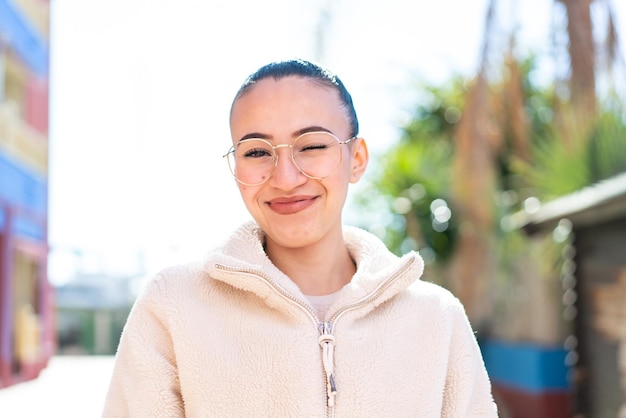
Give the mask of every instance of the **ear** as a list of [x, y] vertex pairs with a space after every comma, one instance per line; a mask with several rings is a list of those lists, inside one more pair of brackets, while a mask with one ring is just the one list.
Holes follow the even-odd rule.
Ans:
[[365, 172], [369, 159], [369, 154], [367, 146], [365, 140], [362, 138], [357, 138], [353, 144], [352, 143], [351, 152], [350, 183], [357, 183]]

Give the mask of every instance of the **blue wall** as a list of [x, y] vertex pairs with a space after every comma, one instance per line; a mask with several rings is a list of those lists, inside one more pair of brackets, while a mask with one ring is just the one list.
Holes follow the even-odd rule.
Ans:
[[536, 394], [551, 391], [568, 391], [570, 387], [568, 376], [569, 370], [565, 361], [567, 353], [565, 349], [558, 347], [543, 347], [536, 345], [524, 343], [513, 343], [489, 340], [490, 341], [481, 341], [481, 348], [487, 369], [493, 384], [502, 384], [526, 392]]
[[[13, 232], [19, 236], [23, 236], [41, 240], [46, 238], [45, 224], [29, 217], [19, 211], [20, 208], [24, 208], [35, 213], [45, 220], [47, 216], [47, 181], [42, 176], [12, 160], [0, 150], [0, 202], [8, 203], [18, 208], [17, 218], [14, 219]], [[6, 222], [6, 213], [0, 209], [0, 229], [4, 229]]]
[[38, 36], [36, 30], [30, 26], [29, 22], [22, 16], [20, 11], [8, 0], [0, 0], [0, 32], [3, 36], [16, 51], [33, 72], [43, 77], [47, 77], [49, 57], [47, 43]]

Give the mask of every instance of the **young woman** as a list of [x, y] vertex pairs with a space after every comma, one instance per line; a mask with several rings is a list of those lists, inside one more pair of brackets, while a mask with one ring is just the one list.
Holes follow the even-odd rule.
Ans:
[[255, 221], [244, 224], [201, 263], [170, 268], [155, 277], [137, 300], [123, 333], [103, 417], [319, 417], [491, 417], [498, 416], [479, 349], [461, 303], [442, 287], [419, 280], [424, 265], [417, 252], [395, 257], [374, 235], [342, 224], [342, 211], [349, 185], [360, 180], [369, 161], [365, 141], [358, 137], [358, 123], [351, 97], [340, 80], [326, 69], [301, 59], [265, 65], [246, 80], [232, 103], [230, 122], [233, 144], [225, 156], [245, 204]]

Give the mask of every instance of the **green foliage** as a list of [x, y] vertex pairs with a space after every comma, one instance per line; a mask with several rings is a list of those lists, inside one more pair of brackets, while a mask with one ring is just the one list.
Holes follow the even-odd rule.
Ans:
[[424, 86], [421, 105], [416, 108], [415, 117], [403, 129], [399, 143], [378, 159], [373, 182], [355, 198], [358, 206], [369, 208], [376, 207], [379, 211], [381, 199], [384, 203], [384, 207], [391, 216], [385, 226], [384, 240], [393, 251], [400, 254], [412, 249], [420, 249], [428, 262], [429, 255], [437, 256], [440, 261], [445, 260], [452, 252], [456, 230], [456, 224], [448, 206], [450, 185], [452, 148], [454, 128], [460, 117], [460, 110], [464, 89], [460, 78], [449, 84], [451, 88], [447, 90]]
[[545, 137], [535, 142], [533, 149], [533, 158], [531, 162], [513, 161], [513, 171], [518, 173], [527, 187], [520, 190], [522, 199], [533, 196], [543, 200], [547, 200], [576, 191], [588, 184], [589, 172], [582, 146], [578, 145], [573, 149], [569, 148], [553, 134]]
[[626, 125], [623, 114], [612, 111], [602, 114], [598, 119], [590, 136], [587, 149], [589, 172], [589, 182], [595, 182], [610, 177], [622, 172], [626, 171]]
[[608, 178], [626, 170], [626, 125], [621, 117], [613, 112], [605, 111], [597, 119], [589, 136], [578, 144], [568, 144], [553, 130], [546, 132], [545, 136], [534, 141], [532, 162], [513, 161], [513, 171], [523, 178], [523, 183], [526, 187], [521, 190], [523, 197], [534, 196], [544, 201], [568, 194], [599, 181]]

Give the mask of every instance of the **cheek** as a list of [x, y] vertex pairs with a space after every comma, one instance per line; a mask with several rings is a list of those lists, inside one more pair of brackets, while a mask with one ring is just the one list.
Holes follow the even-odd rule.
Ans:
[[350, 155], [349, 154], [347, 159], [346, 157], [342, 162], [341, 168], [340, 169], [342, 178], [346, 181], [350, 180], [351, 176], [352, 168], [352, 163], [353, 165], [352, 159]]
[[349, 186], [350, 180], [350, 165], [346, 163], [343, 163], [336, 173], [332, 176], [324, 180], [325, 186], [328, 192], [334, 195], [345, 195]]
[[239, 191], [243, 202], [247, 209], [251, 214], [256, 213], [259, 209], [260, 205], [258, 201], [260, 200], [259, 193], [259, 187], [252, 186], [239, 185]]

